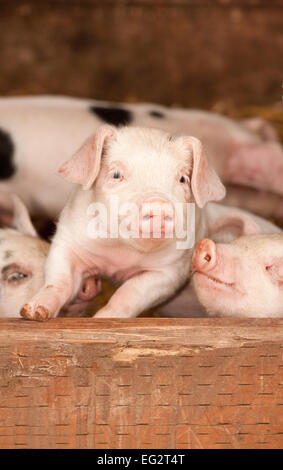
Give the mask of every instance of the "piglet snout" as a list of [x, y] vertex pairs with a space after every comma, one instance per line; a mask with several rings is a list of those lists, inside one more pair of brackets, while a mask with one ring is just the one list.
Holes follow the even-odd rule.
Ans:
[[79, 299], [85, 301], [90, 300], [95, 297], [100, 290], [100, 281], [98, 281], [93, 277], [88, 277], [83, 281], [77, 296], [78, 298]]
[[139, 219], [140, 232], [144, 234], [149, 234], [154, 236], [158, 236], [159, 232], [162, 235], [166, 233], [173, 233], [175, 224], [175, 219], [174, 208], [172, 204], [162, 199], [155, 198], [146, 201], [141, 205]]
[[217, 259], [216, 252], [216, 245], [212, 240], [208, 239], [203, 239], [198, 242], [195, 248], [192, 260], [192, 271], [208, 271], [214, 268], [216, 264]]

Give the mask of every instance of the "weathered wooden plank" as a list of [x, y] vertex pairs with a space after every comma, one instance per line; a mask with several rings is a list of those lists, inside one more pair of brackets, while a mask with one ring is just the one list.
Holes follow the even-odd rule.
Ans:
[[143, 318], [126, 320], [54, 319], [44, 324], [12, 319], [0, 321], [0, 448], [251, 448], [283, 448], [283, 320], [261, 319], [171, 319]]
[[[41, 0], [41, 4], [51, 4], [53, 5], [60, 4], [81, 6], [82, 8], [96, 6], [106, 8], [110, 6], [120, 5], [133, 6], [149, 6], [153, 7], [157, 6], [161, 6], [169, 8], [172, 7], [188, 7], [192, 6], [199, 7], [211, 7], [212, 3], [211, 0]], [[255, 8], [264, 7], [270, 8], [282, 6], [282, 0], [214, 0], [213, 6], [219, 6], [224, 8], [228, 8], [236, 6], [251, 7]], [[9, 4], [23, 3], [22, 0], [11, 0]], [[36, 4], [39, 0], [27, 0], [26, 3]], [[6, 0], [0, 0], [0, 3], [7, 3]]]

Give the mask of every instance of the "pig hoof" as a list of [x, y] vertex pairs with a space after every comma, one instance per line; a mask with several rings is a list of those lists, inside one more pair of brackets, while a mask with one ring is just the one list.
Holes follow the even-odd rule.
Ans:
[[33, 319], [32, 310], [31, 306], [28, 304], [26, 304], [21, 308], [20, 313], [20, 314], [23, 318], [31, 320]]
[[34, 315], [34, 319], [38, 321], [44, 321], [48, 320], [51, 316], [49, 310], [43, 306], [38, 306], [35, 311]]
[[33, 313], [32, 308], [29, 304], [25, 304], [21, 309], [20, 311], [20, 315], [24, 318], [28, 320], [46, 321], [51, 316], [49, 310], [42, 306], [38, 306], [34, 312]]

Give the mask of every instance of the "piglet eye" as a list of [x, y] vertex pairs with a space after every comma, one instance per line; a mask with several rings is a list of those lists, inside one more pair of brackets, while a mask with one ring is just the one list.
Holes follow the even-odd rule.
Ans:
[[123, 179], [123, 176], [121, 172], [117, 170], [115, 172], [114, 170], [113, 177], [113, 178], [119, 180]]
[[186, 175], [182, 175], [179, 180], [179, 182], [183, 184], [188, 182], [189, 180], [188, 176]]
[[11, 283], [15, 283], [20, 281], [29, 276], [25, 273], [21, 272], [13, 272], [15, 273], [11, 273], [7, 278], [7, 282]]
[[1, 272], [2, 280], [9, 285], [17, 286], [19, 283], [24, 282], [25, 279], [30, 277], [31, 276], [31, 272], [18, 265], [17, 263], [13, 263], [4, 267]]
[[265, 265], [265, 270], [268, 271], [270, 271], [272, 267], [271, 265], [267, 265], [266, 267]]

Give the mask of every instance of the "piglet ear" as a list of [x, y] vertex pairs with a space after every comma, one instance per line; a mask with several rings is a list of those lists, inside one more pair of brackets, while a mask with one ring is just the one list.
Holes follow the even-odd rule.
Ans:
[[279, 136], [275, 128], [266, 120], [262, 118], [258, 117], [250, 117], [252, 118], [248, 118], [242, 119], [240, 120], [241, 124], [245, 126], [248, 129], [252, 131], [257, 133], [263, 140], [268, 141], [280, 141]]
[[14, 194], [11, 197], [13, 208], [13, 217], [12, 226], [22, 233], [28, 235], [37, 237], [38, 235], [31, 221], [28, 211], [26, 207], [19, 197]]
[[193, 166], [191, 182], [191, 186], [196, 203], [201, 209], [208, 201], [215, 201], [223, 199], [225, 197], [226, 191], [218, 176], [214, 170], [210, 165], [205, 155], [204, 155], [201, 142], [197, 138], [189, 136], [190, 137], [185, 137], [185, 145], [192, 151], [193, 161]]
[[116, 131], [114, 127], [107, 125], [100, 127], [96, 132], [96, 133], [89, 137], [73, 156], [73, 157], [63, 164], [58, 171], [65, 179], [73, 183], [81, 184], [84, 190], [90, 189], [98, 175], [100, 168], [102, 152], [107, 140], [108, 139], [116, 135]]
[[232, 212], [217, 219], [214, 223], [209, 229], [211, 235], [215, 236], [217, 234], [231, 234], [236, 237], [253, 234], [260, 233], [260, 228], [257, 224], [252, 218], [247, 215], [235, 212], [235, 213]]

